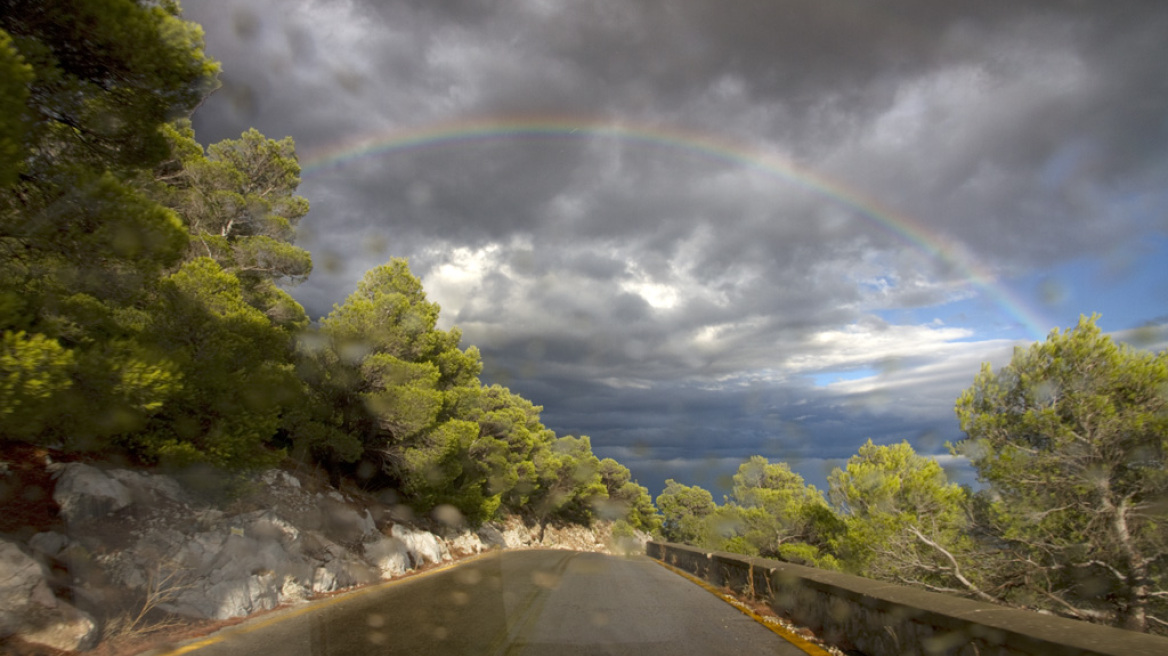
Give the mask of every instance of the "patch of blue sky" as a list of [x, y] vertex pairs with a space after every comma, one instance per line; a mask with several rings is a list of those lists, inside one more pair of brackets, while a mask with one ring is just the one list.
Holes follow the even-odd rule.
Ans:
[[840, 371], [827, 371], [805, 374], [807, 378], [811, 379], [816, 387], [823, 388], [835, 383], [871, 377], [881, 374], [880, 370], [872, 368], [859, 368]]
[[876, 276], [857, 281], [859, 286], [863, 289], [874, 292], [886, 292], [896, 286], [896, 281], [892, 278], [888, 276]]
[[1075, 325], [1081, 315], [1100, 314], [1099, 326], [1109, 332], [1168, 322], [1168, 235], [1148, 235], [1125, 252], [1113, 253], [1105, 258], [1081, 258], [1040, 273], [1031, 274], [1009, 283], [1022, 299], [1052, 321], [1054, 326], [1065, 328]]
[[992, 339], [1027, 339], [1031, 337], [1030, 331], [1021, 321], [1007, 313], [998, 306], [985, 300], [983, 295], [952, 301], [941, 305], [913, 308], [902, 308], [874, 311], [876, 315], [890, 323], [900, 325], [934, 325], [970, 329], [970, 335], [951, 340], [955, 342], [977, 342]]
[[[1051, 268], [1000, 281], [996, 284], [1009, 290], [1014, 299], [1045, 324], [1044, 330], [1073, 327], [1081, 315], [1101, 314], [1100, 327], [1109, 332], [1145, 326], [1168, 324], [1168, 235], [1152, 234], [1122, 252], [1114, 252], [1104, 257], [1081, 257]], [[939, 322], [946, 326], [967, 328], [973, 332], [970, 336], [955, 341], [971, 342], [992, 339], [1034, 340], [1039, 338], [1018, 318], [982, 290], [975, 296], [933, 306], [879, 310], [873, 313], [893, 324], [925, 325]]]

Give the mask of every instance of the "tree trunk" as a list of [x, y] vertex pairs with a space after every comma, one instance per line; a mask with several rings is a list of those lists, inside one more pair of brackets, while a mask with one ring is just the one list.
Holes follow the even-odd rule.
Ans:
[[1137, 550], [1129, 530], [1127, 520], [1130, 498], [1122, 498], [1117, 505], [1111, 499], [1110, 489], [1105, 489], [1103, 497], [1104, 507], [1112, 513], [1111, 527], [1114, 537], [1119, 544], [1123, 563], [1122, 569], [1127, 575], [1124, 583], [1124, 606], [1117, 609], [1117, 625], [1130, 630], [1146, 632], [1148, 627], [1147, 608], [1149, 588], [1147, 574], [1147, 562]]
[[1129, 599], [1129, 609], [1123, 625], [1126, 629], [1143, 632], [1148, 632], [1147, 606], [1149, 587], [1143, 577], [1138, 574], [1134, 576], [1142, 582], [1131, 587]]

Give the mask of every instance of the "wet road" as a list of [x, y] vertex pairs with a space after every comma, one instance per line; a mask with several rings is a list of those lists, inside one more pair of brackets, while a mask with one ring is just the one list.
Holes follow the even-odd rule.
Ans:
[[801, 656], [804, 652], [707, 591], [642, 556], [624, 557], [561, 551], [498, 552], [439, 572], [434, 572], [263, 617], [216, 634], [172, 652], [208, 656], [278, 655], [283, 656], [336, 656], [386, 654], [488, 654], [565, 656], [603, 654], [666, 655], [773, 654]]

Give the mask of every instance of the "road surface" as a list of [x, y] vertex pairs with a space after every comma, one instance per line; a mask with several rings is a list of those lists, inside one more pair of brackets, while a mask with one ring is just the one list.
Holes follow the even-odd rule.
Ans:
[[282, 656], [349, 656], [383, 654], [463, 654], [557, 656], [608, 654], [699, 656], [758, 654], [805, 656], [805, 652], [699, 586], [671, 572], [644, 556], [622, 557], [563, 551], [517, 551], [494, 553], [439, 572], [433, 572], [258, 618], [169, 652], [197, 656], [235, 656], [267, 654]]

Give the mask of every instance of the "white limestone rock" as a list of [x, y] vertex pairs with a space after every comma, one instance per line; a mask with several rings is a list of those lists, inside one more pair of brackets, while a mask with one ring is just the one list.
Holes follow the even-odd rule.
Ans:
[[193, 583], [178, 594], [170, 606], [173, 611], [183, 615], [221, 619], [236, 617], [274, 607], [279, 604], [303, 599], [312, 585], [317, 562], [304, 553], [300, 530], [271, 511], [259, 511], [229, 519], [227, 523], [236, 526], [192, 535], [175, 553], [172, 560], [186, 571]]
[[291, 603], [301, 603], [305, 601], [311, 590], [299, 580], [291, 575], [284, 574], [283, 581], [278, 590], [278, 600], [280, 604]]
[[492, 524], [484, 524], [478, 529], [477, 534], [484, 546], [488, 547], [507, 548], [508, 545], [504, 535], [496, 525]]
[[395, 537], [383, 537], [375, 541], [364, 545], [365, 559], [381, 573], [382, 578], [390, 578], [404, 574], [411, 569], [411, 562], [410, 551], [406, 544], [400, 539]]
[[401, 524], [395, 524], [391, 530], [391, 535], [401, 540], [407, 547], [414, 565], [419, 566], [425, 563], [435, 564], [452, 559], [443, 541], [433, 534], [426, 531], [412, 529]]
[[377, 533], [377, 525], [369, 509], [365, 509], [362, 519], [361, 528], [364, 536], [367, 537]]
[[323, 565], [317, 567], [314, 571], [311, 586], [311, 591], [316, 594], [327, 593], [340, 589], [344, 587], [340, 582], [340, 575], [344, 573], [339, 561], [331, 561]]
[[6, 541], [0, 541], [0, 636], [14, 635], [23, 627], [23, 616], [33, 604], [44, 607], [53, 607], [56, 602], [45, 580], [45, 572], [40, 564], [21, 550], [17, 545]]
[[[70, 575], [81, 573], [77, 586], [92, 586], [90, 579], [127, 590], [140, 590], [161, 576], [173, 575], [174, 591], [161, 609], [196, 618], [226, 619], [243, 616], [286, 603], [298, 603], [313, 594], [322, 594], [399, 576], [419, 566], [451, 560], [451, 549], [462, 555], [484, 551], [484, 537], [469, 530], [453, 533], [449, 542], [429, 532], [398, 523], [385, 535], [378, 529], [377, 510], [370, 510], [336, 491], [324, 495], [307, 492], [296, 477], [277, 469], [261, 473], [255, 480], [262, 483], [245, 500], [250, 507], [265, 509], [241, 514], [205, 507], [170, 477], [125, 470], [104, 471], [85, 465], [57, 465], [58, 489], [54, 496], [65, 510], [72, 537], [47, 532], [33, 537], [31, 549], [70, 563]], [[58, 614], [37, 624], [54, 636], [85, 635], [85, 616], [69, 616], [69, 607], [58, 605], [37, 569], [45, 608]], [[101, 532], [77, 525], [129, 506], [134, 511], [121, 514], [117, 522], [128, 532], [115, 550], [103, 545]], [[485, 529], [490, 540], [499, 545], [506, 544], [499, 529]], [[13, 605], [0, 598], [0, 614]]]
[[344, 543], [369, 541], [375, 539], [380, 535], [371, 514], [366, 509], [363, 513], [343, 503], [334, 503], [331, 499], [321, 502], [320, 507], [323, 517], [323, 530], [333, 541]]
[[534, 540], [529, 529], [519, 521], [512, 521], [502, 532], [502, 537], [506, 548], [511, 549], [517, 549], [531, 546]]
[[102, 517], [109, 513], [129, 506], [133, 500], [130, 489], [101, 470], [81, 463], [66, 463], [58, 466], [55, 476], [57, 480], [53, 495], [67, 524], [74, 524]]
[[447, 541], [448, 552], [456, 553], [460, 555], [476, 554], [480, 553], [485, 549], [484, 544], [478, 534], [465, 530]]
[[28, 541], [28, 546], [35, 551], [50, 557], [55, 557], [68, 545], [69, 539], [63, 534], [51, 531], [34, 534]]
[[193, 594], [182, 595], [174, 604], [176, 613], [221, 620], [244, 616], [263, 610], [275, 608], [280, 601], [274, 575], [270, 572], [261, 572], [255, 575], [240, 577], [227, 577]]
[[47, 646], [59, 650], [71, 652], [88, 650], [95, 646], [100, 635], [95, 622], [88, 614], [59, 599], [54, 609], [36, 607], [25, 617], [26, 625], [17, 635], [24, 641]]
[[228, 529], [220, 529], [193, 534], [177, 551], [172, 558], [178, 565], [196, 572], [203, 572], [209, 570], [231, 534]]
[[260, 480], [269, 486], [276, 487], [281, 487], [293, 489], [301, 489], [301, 484], [297, 478], [282, 470], [276, 469], [269, 469], [260, 474]]
[[308, 589], [315, 594], [327, 593], [352, 587], [377, 582], [383, 578], [381, 570], [372, 568], [369, 563], [346, 551], [343, 556], [318, 565], [315, 569]]
[[602, 537], [605, 532], [603, 524], [599, 524], [595, 527], [588, 527], [574, 524], [558, 525], [548, 525], [543, 527], [539, 540], [534, 542], [539, 546], [547, 548], [597, 552], [607, 550], [607, 544], [611, 536], [611, 528], [608, 529], [607, 537]]
[[341, 558], [347, 553], [345, 549], [318, 532], [309, 530], [303, 533], [301, 544], [302, 551], [307, 556], [319, 562], [330, 562]]
[[64, 650], [81, 650], [91, 648], [98, 638], [97, 626], [90, 616], [55, 598], [48, 586], [44, 569], [39, 563], [13, 543], [0, 540], [0, 637], [17, 636], [26, 641], [45, 645]]
[[246, 535], [257, 540], [274, 540], [285, 546], [295, 545], [300, 535], [300, 530], [290, 522], [278, 515], [270, 511], [259, 511], [240, 516], [235, 520], [244, 525], [244, 531]]
[[120, 483], [129, 489], [134, 502], [148, 504], [160, 498], [165, 498], [178, 503], [189, 503], [190, 499], [188, 494], [174, 479], [164, 475], [151, 474], [123, 469], [116, 469], [105, 472], [109, 477]]

